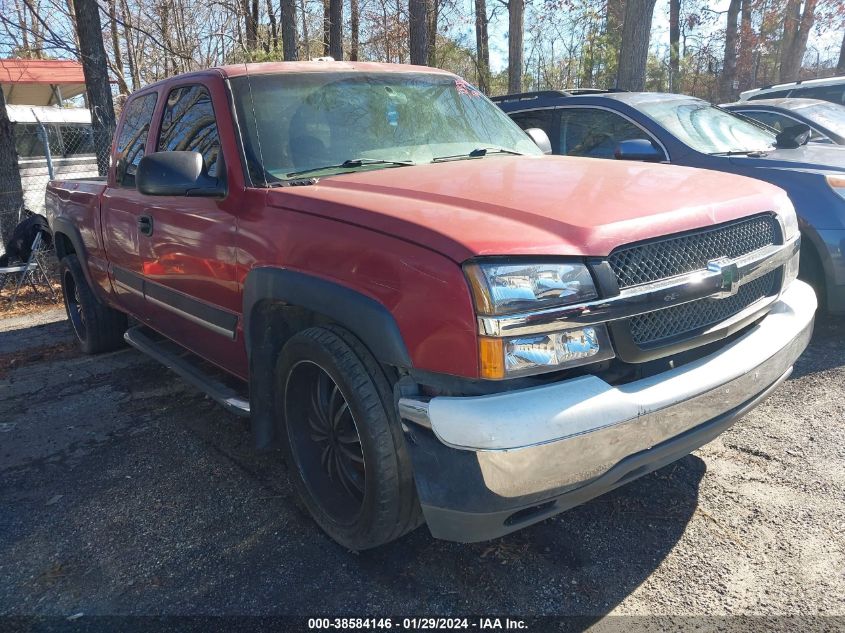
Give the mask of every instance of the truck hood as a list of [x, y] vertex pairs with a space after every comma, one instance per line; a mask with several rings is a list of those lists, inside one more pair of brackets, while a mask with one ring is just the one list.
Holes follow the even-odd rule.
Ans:
[[268, 193], [269, 205], [314, 214], [365, 227], [435, 250], [458, 262], [480, 255], [531, 255], [605, 256], [620, 245], [711, 225], [760, 212], [790, 207], [784, 191], [761, 181], [718, 172], [674, 166], [554, 156], [540, 157], [492, 157], [362, 172], [324, 178], [314, 185], [274, 189]]
[[845, 147], [841, 146], [814, 144], [807, 144], [798, 148], [792, 149], [775, 149], [760, 157], [746, 156], [748, 157], [738, 156], [729, 157], [732, 163], [741, 166], [774, 169], [785, 169], [827, 173], [834, 172], [845, 172]]

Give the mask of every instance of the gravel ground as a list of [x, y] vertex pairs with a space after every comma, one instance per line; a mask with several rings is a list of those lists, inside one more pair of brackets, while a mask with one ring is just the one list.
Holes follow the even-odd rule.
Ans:
[[815, 339], [790, 378], [771, 398], [716, 441], [676, 463], [576, 509], [492, 543], [465, 545], [434, 541], [424, 527], [392, 545], [358, 555], [345, 550], [326, 538], [299, 508], [278, 454], [255, 452], [245, 424], [138, 352], [129, 349], [97, 357], [80, 356], [70, 344], [69, 329], [58, 310], [33, 318], [0, 320], [0, 615], [141, 614], [272, 615], [499, 614], [610, 615], [845, 615], [845, 323], [830, 318], [818, 323]]

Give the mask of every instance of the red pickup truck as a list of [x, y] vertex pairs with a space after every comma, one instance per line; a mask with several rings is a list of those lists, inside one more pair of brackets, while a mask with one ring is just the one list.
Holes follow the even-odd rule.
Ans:
[[795, 214], [784, 192], [760, 181], [682, 167], [549, 156], [536, 143], [475, 88], [450, 73], [429, 68], [363, 63], [300, 62], [230, 66], [182, 75], [144, 88], [131, 96], [122, 111], [107, 179], [54, 181], [47, 189], [47, 208], [61, 265], [66, 309], [84, 351], [96, 354], [127, 342], [155, 357], [238, 414], [249, 415], [258, 447], [281, 446], [298, 491], [317, 523], [339, 543], [358, 550], [389, 542], [425, 521], [435, 537], [469, 542], [497, 537], [572, 507], [681, 457], [721, 433], [784, 381], [811, 336], [817, 300], [809, 286], [796, 280], [800, 237]]

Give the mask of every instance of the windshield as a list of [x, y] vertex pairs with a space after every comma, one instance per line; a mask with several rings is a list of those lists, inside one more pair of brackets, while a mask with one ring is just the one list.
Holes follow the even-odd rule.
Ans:
[[837, 135], [845, 137], [845, 107], [832, 103], [818, 104], [796, 110], [820, 126], [826, 128]]
[[775, 143], [775, 135], [737, 116], [712, 106], [699, 100], [652, 101], [636, 105], [645, 114], [660, 124], [681, 141], [699, 152], [713, 154], [735, 152], [751, 152], [772, 150]]
[[316, 72], [259, 75], [232, 79], [232, 89], [244, 139], [245, 154], [254, 180], [261, 182], [292, 178], [303, 171], [313, 177], [431, 162], [442, 157], [462, 157], [473, 158], [510, 153], [541, 155], [540, 150], [511, 119], [472, 86], [454, 76], [429, 73], [407, 73]]

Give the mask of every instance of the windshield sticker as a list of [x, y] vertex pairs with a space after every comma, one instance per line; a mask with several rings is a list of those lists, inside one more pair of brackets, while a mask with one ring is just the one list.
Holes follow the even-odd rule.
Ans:
[[471, 97], [480, 97], [482, 93], [464, 80], [459, 78], [455, 80], [455, 84], [457, 91], [459, 94]]

